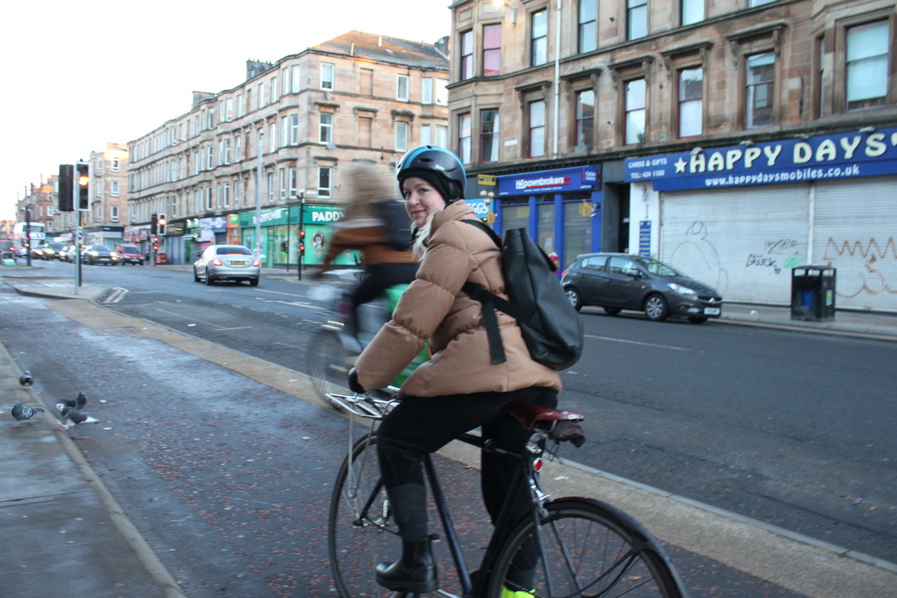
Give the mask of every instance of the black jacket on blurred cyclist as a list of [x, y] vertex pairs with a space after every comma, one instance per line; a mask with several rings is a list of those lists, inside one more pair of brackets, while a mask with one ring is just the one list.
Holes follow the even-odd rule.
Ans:
[[416, 277], [417, 261], [410, 248], [399, 251], [389, 244], [386, 229], [376, 207], [377, 202], [397, 199], [391, 177], [372, 164], [362, 163], [352, 166], [348, 174], [348, 194], [352, 199], [342, 218], [332, 226], [329, 247], [320, 270], [315, 273], [316, 278], [331, 269], [337, 256], [346, 250], [360, 250], [365, 272], [361, 282], [352, 293], [352, 321], [348, 323], [352, 334], [357, 335], [358, 307], [379, 297], [387, 288], [401, 284], [408, 284]]

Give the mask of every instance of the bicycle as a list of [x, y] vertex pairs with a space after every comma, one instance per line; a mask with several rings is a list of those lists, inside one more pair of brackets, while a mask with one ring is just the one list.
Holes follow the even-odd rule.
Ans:
[[[430, 491], [458, 579], [440, 577], [440, 587], [434, 594], [450, 598], [549, 597], [642, 597], [687, 598], [687, 592], [673, 564], [657, 541], [637, 522], [618, 508], [593, 499], [574, 497], [554, 499], [544, 491], [539, 475], [548, 440], [563, 442], [577, 436], [563, 433], [571, 424], [584, 420], [582, 415], [512, 401], [507, 409], [533, 433], [522, 454], [501, 450], [469, 432], [458, 439], [473, 446], [518, 458], [519, 467], [516, 474], [525, 478], [532, 505], [532, 513], [518, 521], [512, 521], [504, 508], [499, 516], [476, 575], [468, 567], [431, 456], [425, 456], [423, 464]], [[349, 452], [340, 469], [334, 486], [328, 520], [328, 548], [332, 572], [339, 595], [344, 598], [379, 597], [391, 594], [376, 583], [374, 568], [378, 562], [391, 562], [400, 543], [386, 492], [380, 477], [376, 448], [376, 424], [396, 403], [394, 387], [385, 392], [351, 395], [329, 394], [328, 399], [352, 415], [372, 421], [372, 429], [353, 442], [354, 418], [350, 418]], [[392, 595], [401, 598], [409, 593], [397, 592]]]
[[[396, 285], [385, 290], [382, 300], [359, 307], [357, 335], [350, 334], [348, 324], [352, 315], [351, 294], [363, 274], [363, 270], [351, 270], [340, 273], [324, 273], [332, 282], [316, 287], [308, 297], [330, 307], [332, 312], [313, 337], [307, 357], [306, 371], [312, 379], [313, 386], [322, 400], [326, 400], [328, 393], [339, 392], [345, 389], [349, 370], [367, 342], [392, 313], [407, 285]], [[424, 350], [396, 380], [395, 384], [400, 385], [415, 368], [428, 358], [428, 354]]]

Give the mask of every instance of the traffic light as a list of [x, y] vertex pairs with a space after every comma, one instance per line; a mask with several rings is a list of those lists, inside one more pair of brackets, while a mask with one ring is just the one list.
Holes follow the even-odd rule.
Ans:
[[302, 256], [304, 255], [306, 249], [305, 244], [305, 239], [306, 233], [303, 229], [299, 233], [299, 255]]
[[164, 236], [166, 231], [166, 218], [165, 214], [159, 214], [158, 216], [156, 226], [158, 236]]
[[157, 233], [157, 216], [154, 212], [151, 216], [151, 223], [150, 234], [152, 235], [156, 235]]
[[59, 164], [58, 191], [58, 211], [69, 212], [73, 211], [73, 175], [74, 167], [70, 164]]
[[159, 238], [155, 237], [153, 239], [153, 245], [152, 247], [154, 252], [158, 251], [158, 239]]
[[91, 176], [90, 175], [90, 167], [89, 163], [80, 162], [76, 164], [77, 174], [78, 202], [78, 209], [84, 211], [89, 210]]

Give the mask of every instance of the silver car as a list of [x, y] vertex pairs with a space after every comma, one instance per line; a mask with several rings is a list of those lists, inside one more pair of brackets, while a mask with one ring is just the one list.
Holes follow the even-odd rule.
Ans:
[[259, 282], [261, 269], [260, 262], [247, 247], [238, 245], [212, 245], [205, 249], [193, 264], [194, 278], [196, 282], [205, 282], [208, 286], [220, 281], [249, 282], [250, 286], [257, 286]]

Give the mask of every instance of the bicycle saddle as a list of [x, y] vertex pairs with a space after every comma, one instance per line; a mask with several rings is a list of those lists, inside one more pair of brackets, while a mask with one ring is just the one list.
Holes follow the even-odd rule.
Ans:
[[584, 415], [575, 412], [544, 407], [518, 401], [511, 401], [506, 405], [506, 409], [527, 429], [531, 429], [540, 422], [571, 421], [579, 422], [585, 419]]

